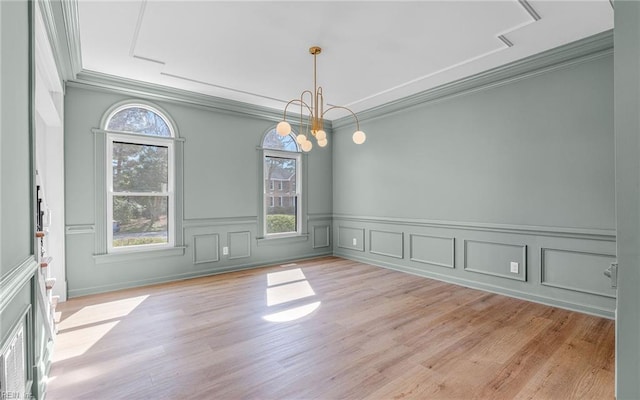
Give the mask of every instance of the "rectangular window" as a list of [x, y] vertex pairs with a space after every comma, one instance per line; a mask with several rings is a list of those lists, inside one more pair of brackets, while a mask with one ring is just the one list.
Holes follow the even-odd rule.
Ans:
[[109, 251], [138, 250], [153, 247], [173, 246], [174, 241], [173, 212], [174, 195], [173, 190], [173, 142], [156, 138], [144, 137], [136, 138], [119, 136], [111, 133], [108, 140], [107, 196], [108, 246]]
[[273, 180], [270, 179], [269, 182], [269, 189], [273, 191], [274, 189], [274, 184]]
[[274, 207], [275, 205], [274, 201], [274, 197], [272, 196], [269, 197], [270, 203], [270, 207]]
[[[287, 193], [281, 193], [273, 207], [273, 197], [268, 198], [265, 194], [264, 226], [265, 232], [265, 236], [282, 236], [296, 234], [300, 233], [301, 220], [300, 215], [300, 193], [295, 191]], [[264, 166], [265, 182], [269, 182], [278, 181], [278, 189], [283, 190], [283, 180], [295, 182], [300, 178], [300, 153], [294, 153], [265, 150], [264, 155]], [[269, 207], [268, 201], [271, 201], [271, 207]]]

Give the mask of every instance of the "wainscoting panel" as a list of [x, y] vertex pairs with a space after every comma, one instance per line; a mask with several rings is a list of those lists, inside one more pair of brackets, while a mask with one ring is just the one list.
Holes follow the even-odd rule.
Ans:
[[541, 284], [558, 288], [613, 298], [616, 298], [616, 290], [611, 287], [611, 280], [602, 273], [616, 259], [615, 255], [594, 253], [564, 249], [541, 248]]
[[449, 268], [455, 268], [455, 238], [432, 236], [416, 234], [410, 234], [409, 246], [410, 258], [411, 261]]
[[354, 250], [364, 252], [364, 246], [365, 230], [362, 228], [355, 228], [342, 226], [338, 226], [338, 245], [337, 247], [345, 249]]
[[[516, 245], [505, 243], [490, 242], [471, 240], [464, 240], [464, 270], [516, 280], [526, 281], [526, 245]], [[510, 266], [511, 262], [518, 262], [518, 273], [514, 273], [510, 272]]]
[[369, 251], [371, 253], [400, 259], [404, 258], [404, 236], [402, 232], [395, 232], [375, 230], [370, 230]]
[[215, 262], [219, 261], [219, 234], [203, 234], [201, 235], [194, 235], [193, 238], [194, 247], [193, 254], [193, 263], [196, 264]]
[[229, 232], [228, 235], [229, 255], [228, 259], [236, 259], [250, 257], [251, 255], [251, 233], [248, 231], [241, 232]]
[[315, 225], [312, 229], [312, 246], [315, 250], [315, 248], [324, 248], [330, 246], [330, 225]]
[[[481, 224], [483, 223], [417, 220], [377, 217], [334, 215], [335, 255], [379, 266], [478, 289], [596, 315], [613, 318], [616, 303], [615, 292], [610, 289], [610, 282], [602, 272], [615, 259], [610, 255], [615, 254], [615, 231], [600, 229], [589, 230], [571, 228]], [[406, 237], [403, 254], [397, 249], [401, 237]], [[511, 273], [511, 262], [518, 262], [518, 273]], [[362, 245], [363, 235], [370, 243]], [[572, 249], [568, 253], [558, 249]], [[371, 251], [363, 251], [368, 245]], [[357, 246], [352, 245], [355, 237]]]

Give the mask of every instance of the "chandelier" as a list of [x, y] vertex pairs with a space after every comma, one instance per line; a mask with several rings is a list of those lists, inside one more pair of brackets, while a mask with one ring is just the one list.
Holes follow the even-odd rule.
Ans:
[[[299, 99], [290, 100], [285, 107], [283, 117], [283, 121], [279, 122], [276, 128], [277, 133], [284, 137], [291, 133], [291, 125], [286, 121], [287, 117], [287, 110], [290, 105], [296, 103], [300, 104], [300, 132], [295, 139], [305, 153], [312, 149], [313, 145], [310, 139], [311, 136], [316, 139], [318, 146], [325, 147], [328, 143], [326, 132], [323, 129], [323, 118], [326, 113], [334, 109], [342, 109], [348, 111], [354, 117], [356, 124], [356, 131], [352, 137], [354, 143], [361, 144], [365, 142], [366, 136], [364, 132], [360, 130], [358, 118], [353, 111], [346, 107], [340, 106], [334, 106], [324, 109], [324, 100], [322, 87], [317, 86], [316, 60], [317, 55], [321, 53], [321, 48], [317, 46], [313, 46], [309, 50], [314, 59], [314, 92], [307, 90], [302, 92]], [[309, 115], [305, 118], [305, 107]], [[308, 104], [305, 100], [305, 96], [308, 96]]]

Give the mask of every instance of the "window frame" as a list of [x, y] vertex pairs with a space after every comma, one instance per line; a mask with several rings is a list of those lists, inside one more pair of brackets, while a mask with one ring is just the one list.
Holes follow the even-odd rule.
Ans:
[[[107, 152], [106, 161], [106, 215], [107, 253], [115, 253], [132, 252], [171, 248], [175, 247], [175, 233], [176, 229], [175, 206], [175, 150], [173, 138], [134, 133], [114, 133], [108, 132], [106, 136], [106, 148]], [[167, 242], [115, 247], [113, 245], [113, 200], [115, 196], [124, 196], [139, 197], [148, 196], [167, 197]], [[168, 165], [167, 192], [113, 192], [113, 146], [114, 142], [119, 142], [167, 148]]]

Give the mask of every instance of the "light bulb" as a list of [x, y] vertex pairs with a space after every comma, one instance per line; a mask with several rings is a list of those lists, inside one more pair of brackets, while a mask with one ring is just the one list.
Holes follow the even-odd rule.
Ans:
[[284, 137], [285, 136], [289, 135], [291, 132], [291, 127], [289, 123], [285, 121], [282, 121], [277, 124], [276, 130], [279, 135]]
[[317, 142], [320, 147], [324, 147], [328, 144], [328, 140], [325, 138], [323, 139], [317, 141]]
[[361, 144], [365, 142], [366, 138], [366, 136], [364, 132], [362, 131], [357, 131], [353, 134], [352, 138], [354, 143], [359, 144]]
[[313, 146], [311, 141], [308, 140], [301, 144], [301, 146], [303, 151], [305, 152], [309, 152], [312, 148], [312, 146]]
[[321, 130], [317, 131], [315, 136], [318, 141], [320, 141], [324, 139], [326, 139], [327, 136], [325, 131], [324, 130]]
[[296, 138], [297, 143], [301, 145], [308, 140], [304, 134], [298, 134]]

